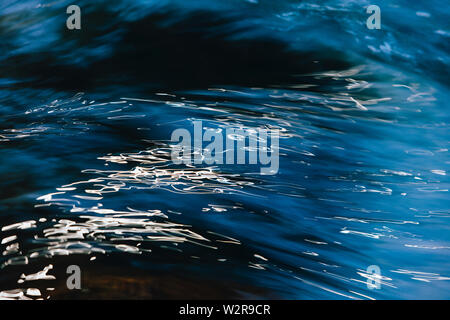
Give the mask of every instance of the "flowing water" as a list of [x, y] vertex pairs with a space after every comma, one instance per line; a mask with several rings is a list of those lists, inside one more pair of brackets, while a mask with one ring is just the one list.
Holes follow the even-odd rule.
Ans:
[[[0, 244], [0, 298], [22, 299], [73, 298], [267, 298], [290, 299], [385, 299], [450, 298], [449, 113], [449, 12], [445, 1], [380, 1], [382, 30], [369, 30], [366, 26], [368, 1], [349, 0], [307, 1], [232, 0], [148, 1], [76, 1], [82, 11], [82, 30], [66, 29], [66, 8], [72, 1], [3, 0], [0, 5]], [[231, 126], [256, 129], [279, 130], [279, 172], [275, 175], [260, 175], [253, 165], [175, 165], [171, 160], [171, 133], [178, 128], [190, 129], [199, 119], [206, 128], [223, 130]], [[67, 290], [68, 265], [79, 265], [82, 273], [81, 290]], [[373, 265], [380, 267], [380, 279], [366, 270]], [[379, 279], [381, 289], [371, 289], [366, 283]]]

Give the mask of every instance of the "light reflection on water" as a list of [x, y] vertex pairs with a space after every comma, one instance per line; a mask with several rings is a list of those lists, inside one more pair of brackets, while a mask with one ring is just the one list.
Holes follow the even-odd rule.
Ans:
[[[234, 263], [240, 268], [245, 267], [271, 273], [283, 278], [300, 281], [292, 287], [305, 285], [338, 297], [357, 299], [375, 298], [379, 293], [365, 289], [367, 274], [358, 257], [362, 253], [367, 264], [378, 260], [369, 255], [378, 246], [372, 241], [381, 241], [380, 246], [396, 250], [449, 250], [448, 241], [424, 237], [420, 231], [425, 217], [448, 217], [448, 212], [440, 210], [427, 212], [411, 208], [409, 217], [389, 211], [389, 197], [403, 198], [412, 193], [443, 192], [437, 177], [446, 177], [445, 169], [420, 170], [394, 166], [390, 169], [371, 161], [375, 146], [360, 145], [355, 149], [355, 141], [345, 142], [348, 128], [358, 122], [376, 122], [395, 128], [401, 120], [389, 112], [392, 97], [366, 100], [352, 98], [352, 86], [341, 93], [327, 94], [281, 89], [215, 89], [170, 96], [160, 93], [153, 99], [123, 98], [115, 102], [97, 103], [80, 94], [71, 99], [28, 110], [24, 113], [38, 118], [55, 117], [64, 121], [63, 135], [82, 125], [85, 135], [96, 131], [95, 124], [76, 120], [85, 112], [114, 121], [128, 121], [139, 118], [144, 107], [152, 106], [152, 111], [144, 115], [154, 119], [160, 111], [171, 114], [167, 107], [192, 112], [192, 118], [173, 120], [167, 114], [162, 123], [152, 122], [153, 126], [180, 126], [200, 118], [208, 127], [224, 128], [237, 124], [255, 128], [262, 126], [280, 129], [280, 175], [265, 177], [225, 165], [178, 167], [171, 163], [169, 141], [144, 138], [142, 143], [151, 143], [152, 147], [137, 152], [106, 154], [97, 157], [96, 168], [85, 168], [80, 173], [82, 180], [64, 184], [47, 194], [36, 197], [35, 207], [46, 210], [51, 207], [61, 211], [62, 216], [31, 220], [3, 226], [4, 270], [12, 266], [25, 265], [32, 270], [33, 260], [79, 254], [95, 257], [113, 252], [146, 256], [150, 262], [155, 248], [189, 259], [206, 260], [205, 265], [213, 264], [210, 257], [215, 256], [215, 263]], [[399, 288], [393, 279], [406, 277], [423, 282], [447, 281], [449, 277], [440, 274], [406, 269], [407, 265], [394, 263], [383, 277], [381, 283], [386, 291]], [[8, 130], [2, 135], [10, 139], [32, 139], [48, 134], [48, 130], [37, 130], [39, 124], [32, 129]], [[30, 275], [22, 275], [17, 282], [23, 283], [36, 279], [52, 281], [51, 267]], [[3, 291], [3, 298], [41, 297], [37, 290]], [[23, 250], [17, 241], [23, 238], [21, 231], [32, 229], [35, 249]], [[357, 71], [351, 70], [347, 73], [326, 73], [319, 76], [335, 78], [354, 76]], [[233, 215], [259, 217], [246, 227]], [[279, 229], [266, 226], [277, 221], [283, 226], [290, 224], [293, 228]], [[430, 157], [428, 153], [413, 151], [408, 147], [408, 152], [420, 157]], [[351, 194], [373, 194], [364, 200]], [[342, 153], [357, 154], [357, 157], [342, 157]], [[139, 131], [147, 133], [153, 129], [138, 127]], [[109, 117], [110, 113], [120, 113], [122, 117]], [[167, 263], [158, 256], [154, 263]], [[214, 215], [226, 216], [215, 221]], [[258, 227], [266, 231], [259, 235]], [[353, 163], [358, 168], [350, 170]], [[258, 100], [267, 102], [259, 105]], [[393, 261], [379, 261], [389, 264]]]
[[[77, 263], [87, 275], [87, 289], [76, 297], [95, 297], [108, 291], [115, 297], [238, 297], [387, 299], [394, 298], [449, 298], [449, 275], [448, 143], [447, 90], [437, 83], [369, 60], [363, 64], [344, 69], [320, 71], [298, 75], [295, 83], [263, 86], [210, 86], [200, 89], [161, 90], [146, 94], [122, 87], [104, 92], [87, 91], [72, 95], [65, 92], [20, 88], [15, 91], [1, 90], [5, 102], [20, 99], [21, 108], [3, 112], [0, 127], [2, 193], [0, 226], [1, 252], [0, 298], [11, 299], [65, 298], [65, 266]], [[280, 133], [280, 172], [274, 176], [260, 176], [256, 167], [223, 165], [177, 166], [170, 161], [170, 135], [176, 128], [189, 128], [199, 119], [205, 128], [223, 130], [229, 127], [276, 130]], [[368, 290], [366, 281], [375, 278], [365, 270], [370, 264], [381, 267], [381, 290]], [[287, 22], [293, 15], [285, 14], [277, 17]], [[330, 10], [324, 7], [312, 7], [317, 11]]]

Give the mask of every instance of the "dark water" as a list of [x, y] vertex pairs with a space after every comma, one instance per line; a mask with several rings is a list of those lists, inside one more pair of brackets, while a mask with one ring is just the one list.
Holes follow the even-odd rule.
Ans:
[[[65, 26], [67, 1], [2, 1], [0, 7], [0, 222], [1, 229], [0, 298], [242, 298], [323, 299], [383, 299], [450, 298], [449, 124], [449, 13], [446, 1], [380, 1], [382, 30], [366, 29], [365, 1], [243, 1], [76, 1], [82, 10], [82, 30], [69, 32]], [[204, 127], [219, 129], [234, 126], [280, 130], [280, 159], [278, 175], [260, 175], [252, 166], [175, 166], [170, 159], [170, 135], [176, 128], [190, 128], [194, 120], [202, 120]], [[66, 287], [66, 267], [75, 264], [82, 268], [82, 291], [69, 291]], [[378, 265], [382, 273], [380, 290], [367, 288], [367, 266]]]

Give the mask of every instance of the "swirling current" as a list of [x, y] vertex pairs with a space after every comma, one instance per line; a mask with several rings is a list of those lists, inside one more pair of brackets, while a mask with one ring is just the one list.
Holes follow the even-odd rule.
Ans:
[[[128, 298], [401, 299], [450, 298], [449, 104], [449, 10], [446, 1], [380, 1], [381, 29], [368, 30], [366, 7], [373, 3], [363, 0], [328, 0], [319, 2], [286, 0], [159, 0], [77, 1], [82, 13], [82, 30], [68, 30], [66, 9], [72, 2], [64, 0], [2, 0], [0, 10], [0, 299]], [[202, 121], [203, 127], [221, 131], [231, 126], [279, 132], [279, 173], [262, 176], [252, 165], [176, 165], [171, 158], [171, 133], [178, 128], [191, 128], [195, 121]], [[66, 290], [67, 266], [76, 264], [82, 271], [82, 290]], [[367, 267], [378, 266], [381, 272], [375, 280]], [[372, 289], [367, 282], [378, 280], [380, 289]]]

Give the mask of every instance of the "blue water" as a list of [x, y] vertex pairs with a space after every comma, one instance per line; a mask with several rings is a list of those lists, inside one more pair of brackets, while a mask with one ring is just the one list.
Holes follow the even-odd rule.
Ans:
[[[67, 31], [65, 9], [72, 1], [3, 0], [0, 5], [0, 251], [0, 298], [26, 299], [91, 298], [266, 298], [293, 299], [450, 299], [449, 103], [449, 11], [445, 1], [324, 1], [320, 2], [251, 0], [130, 1], [76, 1], [82, 11], [82, 30]], [[280, 130], [280, 158], [278, 175], [261, 175], [254, 167], [242, 165], [186, 166], [171, 163], [170, 138], [174, 129], [190, 128], [197, 119], [207, 128], [224, 129], [230, 126]], [[66, 267], [75, 264], [82, 270], [82, 290], [69, 291], [66, 287]], [[367, 30], [365, 6], [376, 3], [381, 9], [381, 30]], [[374, 264], [380, 268], [380, 278], [375, 278], [366, 269]], [[370, 289], [366, 282], [380, 279], [380, 289]]]

